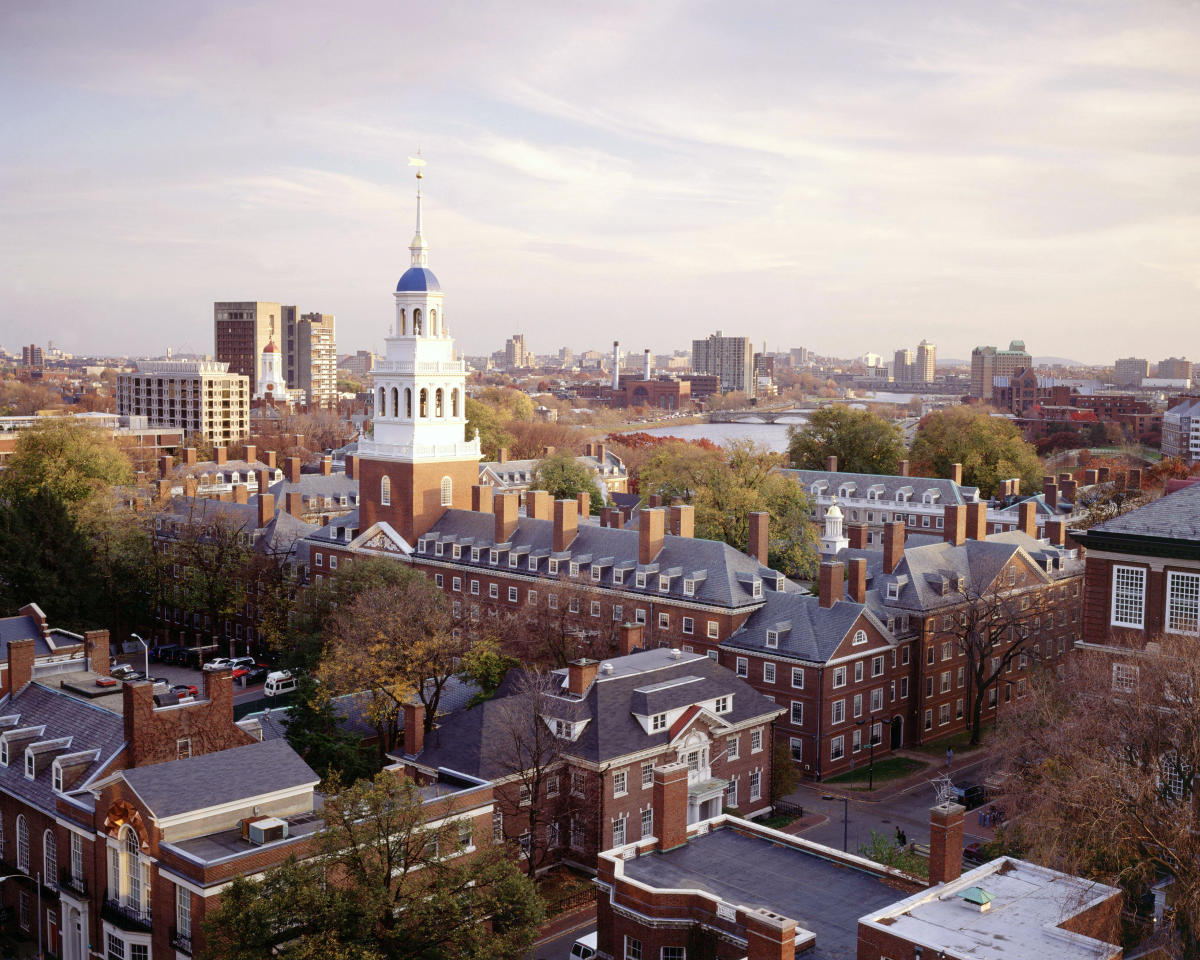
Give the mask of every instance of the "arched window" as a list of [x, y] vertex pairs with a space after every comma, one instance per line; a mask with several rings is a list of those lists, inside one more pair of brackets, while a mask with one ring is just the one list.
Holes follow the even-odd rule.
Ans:
[[434, 416], [441, 419], [444, 415], [444, 404], [443, 400], [444, 394], [442, 388], [438, 388], [435, 392], [435, 409]]
[[29, 873], [29, 865], [30, 857], [28, 824], [24, 815], [18, 815], [16, 822], [17, 848], [16, 856], [18, 869], [27, 874]]
[[382, 417], [387, 415], [386, 400], [386, 390], [384, 387], [380, 387], [378, 391], [378, 399], [376, 407], [376, 415]]
[[419, 308], [415, 308], [413, 312], [412, 329], [413, 335], [421, 335], [422, 331], [421, 312]]
[[411, 420], [412, 418], [412, 393], [410, 388], [405, 388], [404, 394], [405, 398], [405, 415], [406, 419]]
[[425, 388], [421, 388], [419, 396], [419, 414], [421, 418], [427, 418], [429, 415], [428, 400], [428, 390]]
[[390, 477], [384, 475], [381, 480], [380, 499], [381, 506], [391, 506], [391, 484]]
[[391, 387], [391, 416], [396, 419], [399, 415], [399, 392], [397, 387]]
[[407, 334], [406, 323], [406, 312], [404, 308], [401, 308], [399, 312], [400, 327], [398, 334], [402, 336]]
[[442, 478], [441, 483], [441, 506], [452, 506], [453, 490], [452, 479], [448, 476]]
[[53, 830], [47, 829], [43, 836], [43, 878], [52, 878], [49, 883], [56, 883], [58, 874], [56, 847], [56, 838]]
[[119, 849], [113, 850], [113, 858], [117, 867], [122, 903], [142, 913], [144, 905], [143, 897], [146, 890], [143, 868], [140, 858], [140, 845], [136, 831], [127, 825], [122, 828], [119, 838]]
[[457, 418], [459, 415], [459, 390], [456, 388], [451, 391], [451, 416]]
[[431, 309], [429, 314], [430, 322], [430, 331], [431, 335], [439, 335], [439, 332], [437, 324], [437, 316], [436, 309]]

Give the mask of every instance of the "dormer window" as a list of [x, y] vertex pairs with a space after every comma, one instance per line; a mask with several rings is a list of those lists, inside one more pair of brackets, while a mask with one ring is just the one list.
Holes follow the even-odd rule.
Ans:
[[779, 634], [777, 630], [766, 630], [766, 646], [769, 648], [777, 648], [778, 646]]
[[670, 589], [670, 585], [671, 577], [660, 575], [658, 579], [658, 588], [660, 592], [668, 592]]
[[635, 576], [635, 586], [638, 588], [646, 588], [647, 578], [646, 573], [642, 571], [638, 571]]
[[889, 583], [887, 589], [887, 598], [891, 600], [899, 599], [899, 582], [894, 581]]
[[569, 565], [569, 575], [571, 578], [575, 578], [579, 577], [580, 567], [579, 563], [572, 561]]
[[650, 726], [652, 732], [660, 731], [667, 728], [667, 713], [660, 713], [652, 716]]
[[613, 575], [613, 585], [623, 585], [624, 579], [624, 570], [614, 568]]
[[9, 748], [7, 740], [0, 739], [0, 765], [7, 766], [9, 765]]
[[478, 562], [480, 558], [481, 548], [473, 547], [471, 551], [471, 560], [474, 562]]
[[489, 563], [492, 565], [497, 565], [499, 558], [499, 551], [493, 547], [489, 552]]
[[762, 581], [757, 579], [752, 582], [752, 596], [755, 598], [762, 598]]
[[548, 562], [548, 573], [551, 575], [558, 575], [559, 562], [557, 559], [551, 558]]
[[528, 559], [527, 565], [527, 569], [531, 571], [537, 571], [537, 558], [531, 554]]
[[427, 541], [423, 539], [418, 542], [418, 552], [423, 554], [427, 552]]
[[444, 547], [443, 543], [439, 541], [435, 545], [435, 555], [439, 557], [443, 555], [444, 551]]
[[723, 696], [716, 699], [714, 705], [714, 712], [718, 714], [723, 714], [729, 712], [730, 708], [730, 696]]
[[685, 596], [693, 596], [695, 592], [695, 587], [696, 583], [694, 579], [689, 578], [685, 578], [683, 582], [683, 591]]
[[512, 553], [509, 557], [509, 567], [515, 569], [519, 567], [520, 554]]
[[602, 573], [602, 568], [599, 566], [593, 565], [591, 569], [591, 580], [594, 582], [600, 582]]
[[53, 790], [60, 793], [63, 791], [63, 775], [61, 767], [56, 762], [52, 768]]
[[26, 749], [25, 756], [25, 775], [26, 779], [34, 779], [36, 775], [36, 762], [34, 754], [30, 751]]
[[452, 548], [452, 558], [457, 560], [461, 558], [461, 545], [455, 544]]

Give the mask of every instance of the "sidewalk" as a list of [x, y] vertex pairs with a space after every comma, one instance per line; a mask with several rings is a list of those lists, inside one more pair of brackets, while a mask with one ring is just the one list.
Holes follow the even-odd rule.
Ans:
[[889, 800], [905, 792], [914, 786], [948, 774], [957, 784], [963, 775], [987, 759], [990, 754], [986, 747], [982, 746], [968, 752], [956, 753], [952, 764], [947, 766], [943, 759], [914, 750], [902, 749], [892, 750], [890, 755], [908, 758], [928, 764], [924, 768], [909, 775], [877, 786], [873, 791], [854, 789], [845, 784], [814, 781], [805, 781], [785, 800], [802, 805], [815, 794], [845, 797], [859, 802], [874, 803]]

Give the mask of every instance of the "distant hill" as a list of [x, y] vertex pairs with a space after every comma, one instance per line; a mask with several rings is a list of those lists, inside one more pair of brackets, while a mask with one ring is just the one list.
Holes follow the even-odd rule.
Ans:
[[1075, 367], [1094, 366], [1091, 364], [1086, 364], [1079, 361], [1061, 357], [1034, 357], [1033, 362], [1035, 366], [1054, 366]]

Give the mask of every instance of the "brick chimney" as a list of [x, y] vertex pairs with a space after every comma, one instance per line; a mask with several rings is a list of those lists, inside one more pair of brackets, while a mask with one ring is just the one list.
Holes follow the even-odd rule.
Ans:
[[609, 509], [609, 520], [608, 525], [613, 528], [623, 528], [625, 519], [623, 513], [619, 507], [613, 507]]
[[644, 645], [644, 625], [630, 622], [626, 622], [621, 625], [618, 634], [618, 651], [620, 656], [628, 656], [636, 650], [642, 649]]
[[1046, 521], [1044, 527], [1045, 533], [1051, 544], [1061, 547], [1065, 546], [1066, 532], [1066, 521], [1061, 519], [1051, 519]]
[[173, 465], [173, 458], [169, 455], [163, 455], [158, 458], [159, 474], [159, 478], [169, 478]]
[[543, 490], [528, 490], [526, 494], [526, 514], [529, 518], [545, 520], [553, 519], [553, 510], [550, 492]]
[[950, 471], [950, 478], [955, 484], [960, 485], [962, 484], [962, 479], [963, 469], [961, 463], [952, 463]]
[[214, 446], [213, 451], [214, 460], [215, 464], [219, 466], [227, 464], [227, 448], [223, 445], [219, 446]]
[[1011, 495], [1015, 497], [1020, 495], [1021, 489], [1021, 480], [1018, 476], [1011, 479]]
[[554, 524], [553, 547], [555, 552], [567, 551], [577, 535], [578, 525], [577, 501], [564, 499], [555, 501], [553, 505], [553, 520]]
[[945, 802], [932, 807], [930, 811], [930, 835], [929, 878], [931, 886], [956, 880], [962, 873], [963, 821], [965, 806], [952, 802]]
[[404, 730], [403, 734], [405, 755], [417, 756], [422, 751], [425, 732], [425, 720], [426, 710], [424, 704], [418, 702], [405, 702], [403, 706]]
[[1117, 492], [1124, 492], [1126, 488], [1127, 478], [1126, 473], [1118, 473], [1113, 475], [1112, 479], [1114, 484], [1114, 487]]
[[1084, 484], [1089, 486], [1098, 483], [1098, 470], [1094, 469], [1086, 469], [1084, 473]]
[[1143, 476], [1143, 472], [1141, 468], [1134, 468], [1129, 470], [1127, 488], [1132, 491], [1138, 491], [1142, 489]]
[[172, 482], [168, 479], [160, 479], [157, 483], [157, 497], [164, 499], [168, 498], [171, 494]]
[[586, 492], [581, 492], [576, 495], [576, 504], [578, 516], [582, 518], [590, 516], [591, 512], [590, 494]]
[[980, 501], [966, 504], [966, 538], [974, 540], [985, 540], [987, 535], [987, 503]]
[[1058, 487], [1054, 476], [1043, 476], [1042, 481], [1042, 492], [1046, 503], [1052, 510], [1056, 508], [1057, 502]]
[[108, 630], [94, 630], [84, 632], [85, 643], [84, 643], [89, 671], [103, 675], [108, 674], [111, 657], [110, 639]]
[[497, 463], [503, 464], [507, 462], [509, 452], [507, 447], [500, 447], [497, 452]]
[[195, 448], [188, 447], [183, 449], [183, 464], [189, 466], [195, 465], [197, 461], [197, 452]]
[[[10, 693], [16, 693], [23, 689], [32, 680], [32, 670], [36, 656], [35, 640], [31, 638], [16, 640], [10, 640], [8, 644], [8, 677]], [[102, 672], [107, 673], [107, 662]]]
[[1073, 479], [1072, 474], [1068, 472], [1060, 472], [1057, 476], [1057, 481], [1060, 486], [1065, 482]]
[[1019, 503], [1018, 525], [1017, 529], [1024, 532], [1030, 536], [1036, 538], [1037, 534], [1036, 511], [1036, 505], [1032, 498]]
[[602, 467], [606, 461], [607, 448], [605, 443], [596, 443], [596, 456]]
[[850, 549], [866, 549], [868, 545], [867, 540], [869, 529], [868, 525], [864, 523], [849, 523], [844, 526], [845, 534], [847, 538]]
[[332, 472], [332, 456], [323, 456], [320, 465], [320, 474], [323, 476], [329, 476]]
[[274, 495], [267, 493], [261, 493], [256, 497], [257, 509], [257, 528], [260, 529], [268, 525], [274, 517], [275, 513]]
[[285, 466], [285, 475], [287, 480], [292, 483], [296, 483], [300, 482], [301, 474], [301, 459], [298, 457], [288, 457]]
[[272, 471], [264, 468], [255, 471], [256, 482], [257, 486], [257, 492], [268, 492], [272, 481]]
[[741, 917], [747, 937], [747, 951], [746, 960], [794, 960], [796, 953], [795, 942], [797, 921], [774, 913], [764, 908], [743, 911]]
[[[154, 736], [162, 733], [155, 729], [154, 716], [153, 683], [148, 681], [122, 683], [122, 712], [125, 740], [129, 747], [129, 766], [136, 766], [153, 756]], [[206, 673], [204, 678], [206, 686], [211, 682], [212, 673]], [[225, 678], [231, 682], [231, 672], [223, 671]]]
[[910, 461], [906, 459], [899, 462], [899, 475], [906, 477], [910, 475]]
[[659, 494], [651, 494], [648, 499], [648, 507], [652, 509], [663, 507], [663, 497]]
[[769, 554], [769, 513], [762, 511], [750, 512], [748, 519], [749, 524], [748, 554], [758, 560], [761, 565], [767, 566]]
[[1076, 502], [1078, 485], [1077, 481], [1073, 479], [1068, 479], [1063, 481], [1059, 484], [1059, 488], [1062, 498], [1073, 504]]
[[193, 498], [197, 496], [198, 488], [198, 480], [194, 477], [185, 477], [183, 483], [183, 492], [185, 497]]
[[686, 763], [672, 762], [655, 768], [653, 772], [652, 803], [655, 833], [658, 841], [657, 849], [664, 852], [684, 845], [687, 841], [688, 771]]
[[597, 675], [599, 667], [599, 662], [595, 660], [586, 658], [581, 658], [568, 663], [568, 687], [571, 694], [580, 697], [584, 696]]
[[509, 541], [517, 529], [518, 521], [519, 493], [515, 492], [500, 493], [494, 497], [494, 539], [496, 543], [505, 543]]
[[241, 504], [247, 504], [249, 497], [249, 487], [245, 484], [235, 484], [233, 490], [234, 502]]
[[288, 491], [285, 495], [285, 509], [289, 514], [298, 518], [302, 517], [304, 512], [303, 499], [303, 494], [299, 491]]
[[656, 509], [643, 509], [639, 515], [639, 563], [643, 565], [652, 563], [658, 556], [664, 544], [666, 511], [660, 507]]
[[944, 508], [944, 524], [943, 535], [945, 542], [957, 546], [962, 546], [967, 540], [967, 505], [947, 504]]
[[826, 472], [838, 472], [838, 457], [831, 455], [827, 456], [826, 465]]
[[493, 503], [494, 489], [491, 485], [479, 484], [474, 484], [472, 488], [471, 510], [474, 512], [485, 513], [493, 513]]
[[693, 538], [695, 534], [695, 513], [694, 506], [687, 504], [679, 504], [670, 506], [670, 533], [676, 536]]
[[867, 582], [867, 562], [865, 558], [855, 557], [848, 560], [848, 589], [850, 597], [853, 601], [862, 604], [866, 602]]
[[844, 564], [839, 561], [825, 561], [820, 564], [819, 571], [819, 605], [823, 608], [829, 609], [837, 602], [843, 599], [844, 591]]
[[277, 452], [272, 450], [265, 452], [262, 462], [264, 463], [266, 467], [273, 471], [277, 468]]
[[346, 454], [344, 461], [344, 466], [345, 474], [348, 479], [354, 479], [355, 477], [357, 456], [353, 454]]
[[904, 521], [891, 521], [884, 524], [883, 533], [883, 573], [892, 574], [898, 566], [903, 556], [906, 533]]
[[257, 460], [257, 446], [252, 444], [246, 444], [244, 447], [244, 454], [243, 458], [247, 463], [254, 464]]
[[1111, 471], [1109, 467], [1103, 466], [1098, 469], [1098, 482], [1104, 483], [1110, 480]]

